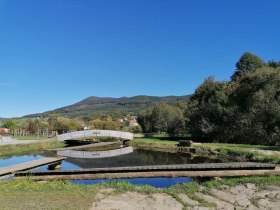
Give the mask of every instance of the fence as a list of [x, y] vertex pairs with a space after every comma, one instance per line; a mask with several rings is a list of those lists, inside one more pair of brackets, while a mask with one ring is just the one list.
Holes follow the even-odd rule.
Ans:
[[9, 134], [13, 136], [41, 136], [46, 137], [53, 136], [57, 136], [57, 131], [51, 131], [47, 130], [39, 131], [34, 133], [30, 133], [30, 132], [23, 129], [18, 129], [14, 130], [11, 130]]

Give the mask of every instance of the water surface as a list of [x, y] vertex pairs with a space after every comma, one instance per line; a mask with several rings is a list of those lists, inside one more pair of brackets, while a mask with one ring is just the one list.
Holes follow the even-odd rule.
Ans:
[[[70, 158], [66, 158], [62, 163], [62, 167], [61, 170], [71, 170], [93, 168], [119, 167], [132, 166], [155, 165], [187, 164], [196, 163], [222, 162], [223, 161], [215, 158], [204, 157], [202, 156], [191, 157], [187, 154], [181, 153], [172, 153], [157, 151], [144, 150], [140, 149], [137, 149], [132, 153], [115, 157], [95, 159]], [[184, 182], [190, 182], [193, 180], [187, 177], [169, 178], [160, 178], [143, 178], [121, 179], [117, 179], [123, 181], [127, 181], [133, 184], [146, 185], [150, 185], [156, 187], [164, 188], [169, 187], [176, 184]], [[25, 162], [42, 158], [47, 156], [47, 154], [43, 154], [39, 155], [32, 155], [16, 156], [9, 158], [4, 159], [0, 159], [0, 167], [12, 165]], [[80, 184], [93, 184], [107, 182], [110, 180], [102, 179], [100, 180], [74, 180], [70, 182]], [[38, 171], [47, 170], [47, 165], [33, 170], [34, 171]]]

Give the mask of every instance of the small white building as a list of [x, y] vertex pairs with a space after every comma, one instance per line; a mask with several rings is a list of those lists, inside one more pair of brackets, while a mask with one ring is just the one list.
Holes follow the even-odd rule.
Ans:
[[139, 125], [136, 119], [132, 119], [130, 120], [129, 121], [129, 127], [139, 126], [137, 125]]

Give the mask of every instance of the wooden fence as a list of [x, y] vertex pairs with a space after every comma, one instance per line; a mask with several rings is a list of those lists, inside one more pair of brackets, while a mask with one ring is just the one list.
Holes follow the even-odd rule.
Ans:
[[12, 130], [10, 131], [10, 135], [15, 136], [39, 136], [48, 137], [57, 136], [57, 131], [42, 130], [34, 133], [31, 133], [27, 131], [24, 129], [15, 129], [17, 130]]

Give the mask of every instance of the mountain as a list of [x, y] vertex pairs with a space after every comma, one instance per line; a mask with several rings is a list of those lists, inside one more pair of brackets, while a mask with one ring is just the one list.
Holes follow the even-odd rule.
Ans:
[[92, 96], [85, 99], [77, 103], [67, 106], [50, 111], [42, 113], [29, 115], [23, 117], [32, 117], [43, 116], [46, 114], [60, 114], [64, 116], [71, 117], [81, 117], [89, 115], [114, 114], [122, 114], [126, 115], [127, 114], [136, 115], [142, 110], [150, 107], [158, 103], [164, 103], [172, 105], [176, 105], [178, 103], [184, 103], [188, 101], [191, 95], [181, 96], [168, 96], [164, 97], [150, 96], [139, 95], [141, 96], [127, 97], [116, 98], [106, 97], [98, 97]]

